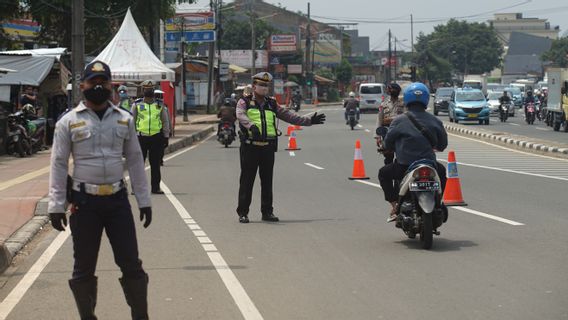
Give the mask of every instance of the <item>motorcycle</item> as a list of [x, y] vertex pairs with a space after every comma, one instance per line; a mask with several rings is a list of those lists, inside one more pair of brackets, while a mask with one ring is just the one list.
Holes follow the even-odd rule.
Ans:
[[348, 111], [347, 119], [349, 120], [347, 122], [351, 129], [352, 130], [354, 130], [354, 128], [358, 123], [357, 119], [356, 118], [356, 110], [351, 109], [351, 110]]
[[34, 115], [27, 115], [17, 111], [16, 116], [17, 114], [21, 125], [26, 128], [30, 143], [32, 148], [32, 152], [35, 153], [46, 148], [44, 142], [45, 133], [46, 127], [46, 118], [39, 118]]
[[222, 123], [221, 123], [219, 132], [218, 133], [218, 141], [227, 148], [235, 139], [235, 131], [231, 123], [226, 121]]
[[8, 117], [8, 129], [6, 151], [7, 149], [7, 154], [16, 154], [20, 157], [24, 157], [32, 154], [32, 150], [31, 145], [29, 141], [25, 127], [21, 125], [17, 115], [11, 113]]
[[528, 125], [534, 124], [535, 119], [536, 115], [536, 111], [534, 103], [531, 102], [527, 104], [526, 109], [526, 121]]
[[510, 104], [506, 103], [504, 103], [500, 105], [499, 110], [500, 112], [499, 117], [501, 122], [506, 122], [509, 112]]
[[[423, 249], [430, 249], [433, 244], [433, 235], [440, 235], [438, 228], [447, 221], [448, 215], [447, 209], [442, 203], [442, 197], [441, 182], [436, 170], [437, 165], [435, 161], [423, 159], [414, 162], [409, 167], [404, 177], [399, 183], [399, 198], [397, 204], [397, 210], [396, 227], [402, 229], [409, 239], [413, 239], [420, 233], [420, 240]], [[387, 132], [387, 127], [379, 127], [376, 132], [378, 136], [385, 137]]]

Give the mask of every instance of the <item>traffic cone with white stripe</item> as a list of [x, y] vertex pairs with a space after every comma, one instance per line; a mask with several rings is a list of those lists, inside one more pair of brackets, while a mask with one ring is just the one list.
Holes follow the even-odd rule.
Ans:
[[297, 147], [296, 136], [296, 132], [294, 131], [292, 131], [289, 138], [288, 146], [289, 147], [284, 150], [291, 151], [301, 150], [301, 149]]
[[450, 151], [448, 155], [447, 177], [447, 181], [443, 196], [443, 203], [447, 206], [465, 206], [468, 204], [464, 202], [461, 190], [460, 181], [458, 174], [455, 153], [454, 151]]
[[287, 134], [286, 132], [285, 136], [290, 136], [292, 131], [296, 130], [295, 129], [295, 127], [291, 125], [290, 124], [287, 128]]
[[362, 156], [360, 140], [357, 140], [355, 145], [354, 162], [352, 174], [352, 176], [348, 178], [351, 180], [367, 180], [370, 178], [366, 176], [364, 166], [364, 162]]

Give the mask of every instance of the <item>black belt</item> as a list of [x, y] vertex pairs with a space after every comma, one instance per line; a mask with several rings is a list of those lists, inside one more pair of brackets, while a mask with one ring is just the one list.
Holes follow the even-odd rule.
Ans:
[[264, 141], [258, 141], [247, 139], [246, 139], [242, 141], [246, 144], [257, 146], [268, 146], [276, 143], [276, 139], [272, 140]]

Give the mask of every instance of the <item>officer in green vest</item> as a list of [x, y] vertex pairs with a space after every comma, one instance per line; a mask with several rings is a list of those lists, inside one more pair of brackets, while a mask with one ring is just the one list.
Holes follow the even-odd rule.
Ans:
[[121, 84], [118, 88], [119, 97], [120, 97], [119, 107], [126, 111], [130, 113], [131, 111], [131, 101], [129, 96], [127, 92], [127, 87]]
[[280, 107], [273, 97], [268, 96], [269, 86], [273, 77], [267, 72], [261, 72], [253, 76], [252, 95], [245, 95], [238, 101], [236, 113], [239, 122], [241, 143], [240, 150], [240, 159], [241, 171], [237, 212], [240, 223], [248, 223], [249, 208], [252, 198], [253, 184], [258, 170], [261, 183], [261, 206], [262, 220], [273, 222], [279, 221], [278, 217], [273, 214], [273, 194], [272, 189], [273, 169], [277, 144], [277, 139], [280, 134], [277, 127], [277, 118], [292, 124], [304, 126], [310, 126], [316, 124], [323, 124], [325, 120], [325, 115], [316, 113], [311, 116], [301, 116], [284, 108]]
[[170, 129], [167, 112], [161, 103], [155, 99], [154, 84], [153, 80], [145, 80], [142, 84], [144, 98], [136, 100], [132, 107], [131, 111], [136, 124], [136, 128], [144, 160], [148, 155], [151, 168], [151, 192], [154, 194], [165, 194], [160, 188], [161, 176], [160, 163], [164, 148], [168, 146], [170, 133]]

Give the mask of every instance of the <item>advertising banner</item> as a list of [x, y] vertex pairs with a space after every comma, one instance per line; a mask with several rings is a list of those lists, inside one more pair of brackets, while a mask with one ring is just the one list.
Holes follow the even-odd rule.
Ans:
[[[252, 67], [252, 50], [221, 50], [221, 60], [225, 62], [239, 66], [247, 69]], [[268, 68], [268, 55], [266, 50], [256, 50], [255, 68]]]
[[175, 18], [169, 19], [166, 20], [166, 31], [181, 31], [183, 26], [183, 31], [194, 30], [211, 30], [215, 29], [215, 16], [213, 12], [200, 12], [198, 13], [190, 13], [176, 14]]
[[296, 35], [292, 34], [282, 34], [278, 35], [271, 35], [270, 40], [270, 50], [273, 52], [293, 52], [297, 50], [297, 46]]

